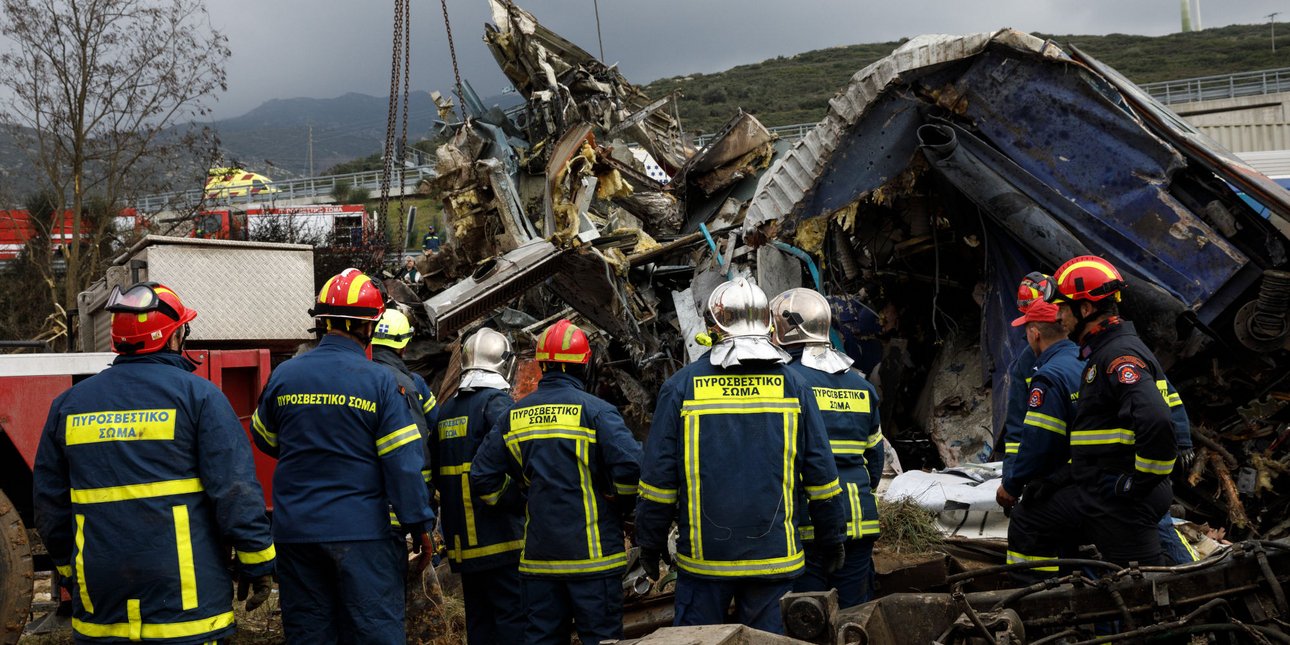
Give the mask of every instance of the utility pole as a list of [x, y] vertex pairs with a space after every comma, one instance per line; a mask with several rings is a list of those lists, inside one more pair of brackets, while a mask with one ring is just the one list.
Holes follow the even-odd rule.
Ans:
[[308, 127], [308, 147], [307, 152], [309, 172], [310, 177], [314, 177], [313, 145], [312, 142], [312, 124], [310, 123]]
[[1270, 24], [1271, 32], [1271, 42], [1272, 52], [1275, 53], [1275, 23], [1274, 19], [1281, 12], [1274, 12], [1267, 15]]

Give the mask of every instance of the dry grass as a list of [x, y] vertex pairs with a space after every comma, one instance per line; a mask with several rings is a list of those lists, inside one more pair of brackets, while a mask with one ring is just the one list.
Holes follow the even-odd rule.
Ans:
[[877, 499], [881, 529], [881, 535], [875, 546], [892, 553], [907, 554], [919, 554], [939, 551], [943, 544], [943, 536], [937, 526], [935, 514], [919, 506], [907, 498], [903, 498], [894, 502], [886, 502], [881, 499]]

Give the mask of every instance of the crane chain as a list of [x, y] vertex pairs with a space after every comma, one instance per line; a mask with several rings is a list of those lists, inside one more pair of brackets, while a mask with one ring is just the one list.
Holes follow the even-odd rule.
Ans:
[[403, 0], [403, 7], [404, 11], [403, 20], [404, 31], [402, 40], [403, 46], [403, 79], [402, 112], [402, 127], [399, 142], [399, 227], [395, 234], [400, 237], [399, 250], [401, 256], [407, 249], [405, 196], [406, 198], [406, 160], [408, 156], [408, 126], [410, 107], [410, 47], [411, 37], [410, 2]]
[[455, 87], [458, 98], [458, 111], [462, 121], [466, 121], [463, 96], [463, 89], [456, 56], [453, 35], [447, 9], [447, 0], [440, 0], [447, 36], [450, 53], [451, 62], [454, 74]]
[[379, 217], [378, 224], [379, 230], [388, 245], [389, 242], [388, 227], [388, 210], [396, 125], [397, 121], [399, 78], [400, 69], [399, 56], [403, 48], [405, 4], [407, 0], [394, 0], [394, 21], [390, 84], [387, 111], [387, 126], [383, 154], [383, 170], [380, 182]]

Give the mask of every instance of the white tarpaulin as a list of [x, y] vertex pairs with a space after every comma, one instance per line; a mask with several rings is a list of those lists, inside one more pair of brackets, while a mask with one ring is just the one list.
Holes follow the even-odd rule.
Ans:
[[972, 538], [1007, 538], [1008, 519], [994, 498], [1001, 479], [1001, 461], [982, 464], [972, 464], [937, 472], [911, 471], [897, 475], [880, 495], [886, 501], [894, 501], [908, 497], [920, 506], [937, 514], [939, 527], [948, 535]]

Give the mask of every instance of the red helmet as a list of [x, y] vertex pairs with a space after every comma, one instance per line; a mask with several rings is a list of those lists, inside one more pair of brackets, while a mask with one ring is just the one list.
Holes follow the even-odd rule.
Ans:
[[1024, 277], [1019, 285], [1017, 297], [1017, 308], [1023, 315], [1032, 304], [1039, 301], [1051, 301], [1056, 289], [1053, 278], [1040, 272], [1031, 272]]
[[578, 364], [586, 364], [590, 361], [591, 351], [587, 335], [580, 329], [567, 319], [561, 319], [541, 333], [538, 339], [535, 355], [535, 359], [540, 362], [554, 362]]
[[368, 276], [355, 268], [348, 268], [326, 281], [319, 293], [315, 307], [310, 310], [311, 316], [375, 321], [380, 319], [385, 309], [384, 298], [378, 285]]
[[1119, 301], [1119, 292], [1127, 285], [1115, 267], [1100, 257], [1090, 255], [1072, 258], [1058, 268], [1054, 275], [1057, 286], [1058, 297], [1063, 300], [1073, 301], [1083, 300], [1093, 302], [1097, 302], [1114, 295]]
[[163, 348], [175, 331], [195, 318], [198, 312], [184, 306], [177, 294], [167, 287], [153, 282], [136, 283], [123, 291], [120, 287], [114, 287], [107, 301], [106, 310], [112, 313], [111, 334], [114, 351], [123, 354], [143, 354], [155, 352]]

